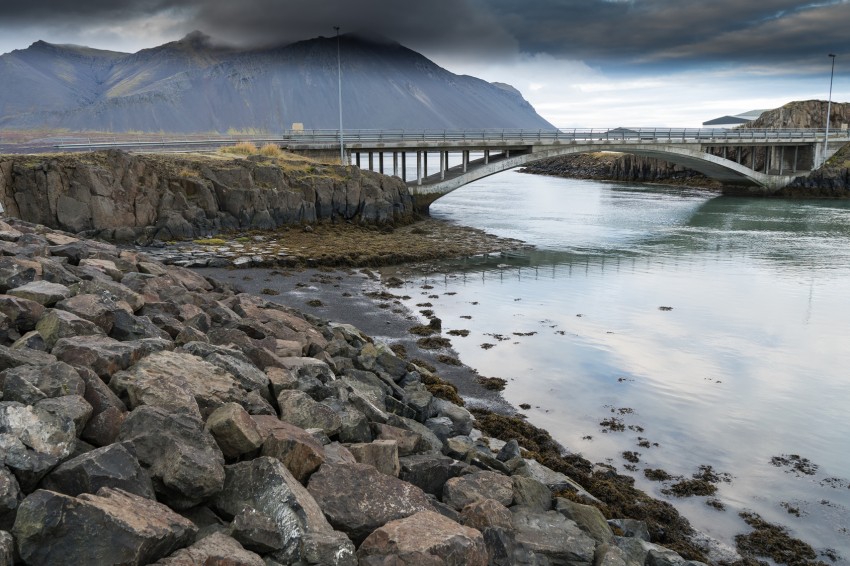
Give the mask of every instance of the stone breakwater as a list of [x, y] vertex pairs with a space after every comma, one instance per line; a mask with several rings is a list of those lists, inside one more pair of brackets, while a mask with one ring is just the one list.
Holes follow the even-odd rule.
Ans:
[[624, 518], [605, 521], [592, 496], [570, 478], [529, 459], [518, 442], [482, 437], [469, 410], [434, 395], [448, 386], [424, 368], [411, 364], [351, 326], [320, 320], [205, 278], [181, 266], [166, 266], [145, 255], [16, 220], [0, 223], [0, 500], [0, 564], [230, 564], [247, 565], [530, 564], [691, 565], [674, 552], [649, 542], [645, 524]]
[[288, 154], [278, 159], [256, 155], [244, 159], [211, 155], [177, 156], [126, 153], [116, 150], [83, 154], [0, 156], [0, 202], [10, 216], [62, 230], [118, 242], [148, 244], [155, 240], [165, 241], [192, 238], [231, 230], [270, 229], [288, 225], [329, 221], [381, 224], [404, 222], [414, 215], [412, 198], [401, 179], [350, 167], [326, 164]]

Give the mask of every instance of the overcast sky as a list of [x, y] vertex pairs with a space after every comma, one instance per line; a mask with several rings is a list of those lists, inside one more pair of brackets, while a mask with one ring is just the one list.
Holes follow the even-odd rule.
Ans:
[[552, 123], [559, 126], [695, 126], [716, 116], [779, 106], [791, 100], [828, 98], [831, 52], [837, 55], [832, 100], [850, 101], [850, 0], [568, 0], [432, 0], [412, 2], [393, 0], [79, 0], [0, 0], [0, 53], [23, 48], [37, 40], [133, 52], [177, 39], [197, 29], [225, 42], [244, 45], [282, 44], [332, 33], [335, 24], [345, 32], [378, 33], [424, 54], [450, 71], [513, 84]]

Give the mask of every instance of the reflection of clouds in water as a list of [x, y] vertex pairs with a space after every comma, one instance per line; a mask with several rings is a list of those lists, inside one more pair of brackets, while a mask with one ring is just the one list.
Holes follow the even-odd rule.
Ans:
[[[547, 427], [556, 438], [598, 462], [635, 449], [635, 431], [602, 434], [597, 423], [606, 416], [605, 404], [636, 409], [623, 420], [646, 428], [641, 435], [662, 446], [642, 451], [640, 467], [660, 467], [689, 476], [702, 463], [737, 476], [731, 485], [722, 485], [719, 497], [733, 509], [754, 508], [768, 520], [789, 524], [788, 512], [779, 506], [780, 499], [816, 502], [826, 498], [845, 509], [850, 506], [850, 490], [837, 490], [790, 476], [770, 465], [771, 456], [797, 452], [820, 464], [823, 475], [840, 475], [850, 468], [843, 425], [850, 397], [844, 373], [850, 362], [846, 282], [850, 276], [850, 203], [818, 203], [730, 198], [672, 197], [667, 193], [616, 189], [601, 183], [523, 177], [523, 186], [500, 182], [463, 197], [472, 219], [465, 214], [449, 218], [505, 236], [496, 226], [544, 248], [529, 252], [461, 261], [462, 274], [447, 279], [457, 305], [443, 297], [434, 308], [439, 316], [461, 314], [470, 301], [479, 301], [474, 318], [462, 324], [473, 332], [511, 333], [520, 313], [539, 324], [540, 333], [516, 345], [505, 343], [485, 352], [474, 341], [456, 344], [463, 360], [489, 375], [511, 378], [506, 397], [542, 407], [527, 412], [533, 423]], [[836, 538], [833, 507], [812, 505], [804, 524], [793, 524], [817, 546], [846, 547], [846, 539]], [[717, 512], [696, 501], [676, 501], [696, 523], [729, 537], [742, 530], [736, 520], [718, 521]], [[660, 488], [638, 477], [638, 483], [652, 491]], [[488, 206], [476, 208], [475, 201], [487, 194]], [[663, 304], [674, 310], [658, 311]]]

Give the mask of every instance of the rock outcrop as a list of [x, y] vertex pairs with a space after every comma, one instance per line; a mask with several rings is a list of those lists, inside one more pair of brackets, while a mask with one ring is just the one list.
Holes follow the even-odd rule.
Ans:
[[[434, 397], [423, 384], [437, 379], [427, 369], [411, 364], [350, 326], [319, 320], [204, 278], [184, 268], [159, 264], [142, 254], [19, 221], [0, 222], [3, 252], [32, 274], [22, 278], [6, 277], [0, 307], [0, 563], [51, 564], [279, 564], [341, 566], [389, 564], [592, 564], [597, 554], [612, 564], [655, 564], [647, 556], [664, 556], [668, 563], [685, 562], [676, 554], [646, 542], [615, 535], [596, 508], [554, 496], [569, 486], [574, 498], [593, 503], [568, 477], [523, 457], [518, 443], [482, 438], [467, 410]], [[155, 337], [112, 336], [120, 313], [143, 321]], [[56, 329], [81, 320], [90, 332], [56, 338]], [[48, 293], [30, 292], [35, 281], [57, 285]], [[54, 316], [74, 309], [76, 319]]]
[[243, 159], [185, 158], [160, 155], [129, 154], [116, 150], [88, 154], [41, 156], [0, 156], [0, 202], [8, 215], [50, 227], [121, 242], [149, 243], [155, 239], [166, 241], [190, 238], [239, 229], [270, 229], [286, 225], [331, 221], [384, 224], [406, 221], [413, 213], [413, 201], [401, 179], [355, 168], [336, 166], [302, 160], [279, 160], [258, 156]]

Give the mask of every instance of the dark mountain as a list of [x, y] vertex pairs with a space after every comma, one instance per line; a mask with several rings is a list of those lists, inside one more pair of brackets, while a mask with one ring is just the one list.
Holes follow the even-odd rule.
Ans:
[[[38, 42], [0, 57], [0, 128], [34, 129], [39, 128], [104, 131], [226, 132], [231, 129], [276, 132], [302, 122], [305, 128], [338, 128], [337, 38], [318, 38], [275, 48], [241, 49], [217, 45], [205, 35], [195, 31], [179, 41], [129, 54]], [[344, 34], [340, 39], [342, 58], [343, 114], [344, 128], [462, 129], [467, 128], [552, 128], [512, 86], [453, 74], [403, 45], [380, 38]]]

